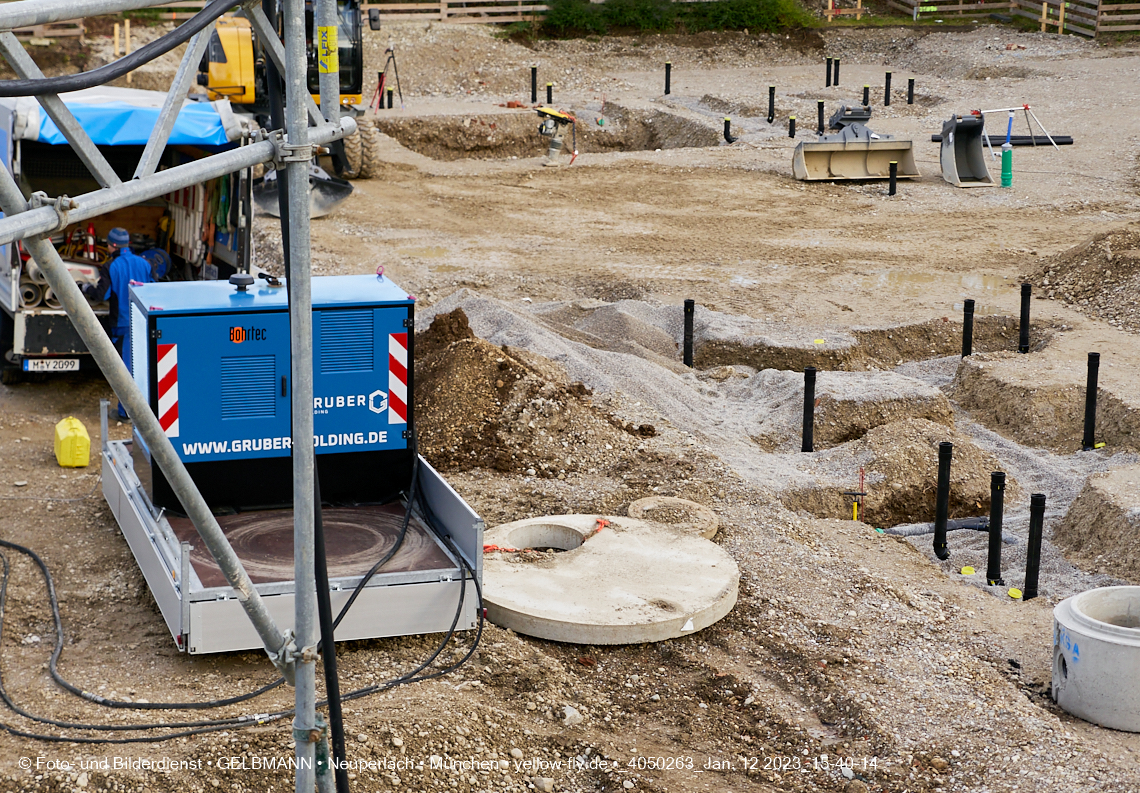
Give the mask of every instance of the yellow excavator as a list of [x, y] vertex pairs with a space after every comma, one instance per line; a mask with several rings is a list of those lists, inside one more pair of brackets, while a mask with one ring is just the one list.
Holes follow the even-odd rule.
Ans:
[[[206, 88], [210, 101], [227, 98], [236, 112], [249, 114], [263, 127], [268, 128], [267, 56], [257, 34], [246, 18], [227, 16], [217, 20], [206, 54], [199, 67], [198, 83]], [[350, 194], [353, 187], [345, 180], [371, 177], [377, 160], [380, 135], [371, 123], [359, 123], [357, 132], [331, 148], [331, 156], [323, 164], [337, 175], [332, 176], [314, 160], [310, 176], [311, 189], [310, 208], [314, 217], [326, 214]], [[337, 0], [338, 19], [337, 44], [340, 74], [340, 100], [342, 112], [359, 117], [363, 115], [363, 63], [362, 18], [360, 0]], [[310, 92], [319, 103], [319, 80], [317, 62], [317, 44], [314, 39], [314, 3], [310, 0], [305, 5], [308, 70], [307, 81]], [[275, 173], [270, 171], [261, 183], [254, 187], [254, 200], [262, 211], [275, 216], [278, 212]]]

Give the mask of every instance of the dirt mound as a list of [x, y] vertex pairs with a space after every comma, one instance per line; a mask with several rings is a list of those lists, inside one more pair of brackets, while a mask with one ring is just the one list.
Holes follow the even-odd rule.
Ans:
[[1044, 260], [1036, 272], [1027, 278], [1048, 298], [1062, 301], [1068, 307], [1132, 332], [1140, 331], [1140, 228], [1134, 225], [1120, 230], [1099, 234], [1068, 250]]
[[[946, 426], [922, 419], [910, 419], [875, 427], [859, 440], [825, 453], [824, 458], [866, 459], [863, 522], [877, 526], [890, 526], [908, 523], [934, 521], [939, 443], [949, 441], [955, 445], [951, 470], [950, 518], [988, 515], [990, 506], [990, 473], [1003, 468], [995, 456], [978, 448], [970, 438]], [[858, 491], [858, 478], [839, 487], [792, 491], [781, 499], [786, 507], [829, 518], [850, 516], [852, 497], [843, 495], [843, 491]], [[1008, 504], [1022, 495], [1020, 486], [1010, 476], [1007, 480], [1005, 500]]]
[[496, 346], [473, 335], [462, 308], [436, 317], [428, 330], [416, 335], [415, 391], [420, 451], [433, 465], [443, 470], [466, 470], [477, 467], [561, 479], [573, 472], [593, 473], [614, 466], [635, 443], [634, 439], [656, 434], [651, 425], [631, 426], [592, 406], [587, 388], [579, 382], [571, 383], [558, 365], [524, 350]]
[[1140, 560], [1135, 553], [1140, 526], [1140, 464], [1091, 476], [1054, 532], [1053, 541], [1065, 550], [1071, 561], [1078, 562], [1096, 572], [1104, 572], [1124, 578], [1135, 584], [1140, 582]]

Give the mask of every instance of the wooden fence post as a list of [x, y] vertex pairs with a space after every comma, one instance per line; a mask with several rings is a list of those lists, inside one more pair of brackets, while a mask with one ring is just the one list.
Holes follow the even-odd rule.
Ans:
[[1066, 3], [1062, 0], [1061, 0], [1059, 7], [1058, 34], [1064, 34], [1065, 16], [1065, 9]]
[[1041, 11], [1040, 32], [1043, 33], [1046, 31], [1048, 8], [1047, 2], [1042, 2]]

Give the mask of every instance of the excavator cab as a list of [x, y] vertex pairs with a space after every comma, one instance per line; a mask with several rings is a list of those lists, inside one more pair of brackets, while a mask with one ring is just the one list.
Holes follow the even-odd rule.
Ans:
[[[268, 112], [268, 99], [265, 94], [266, 78], [266, 55], [249, 21], [241, 17], [226, 16], [217, 21], [207, 52], [200, 64], [198, 82], [205, 87], [211, 101], [223, 98], [255, 115]], [[346, 108], [363, 102], [363, 50], [360, 0], [337, 0], [338, 24], [335, 34], [340, 77], [340, 104]], [[319, 42], [314, 36], [314, 3], [308, 0], [305, 10], [308, 71], [307, 85], [315, 101], [319, 101]]]

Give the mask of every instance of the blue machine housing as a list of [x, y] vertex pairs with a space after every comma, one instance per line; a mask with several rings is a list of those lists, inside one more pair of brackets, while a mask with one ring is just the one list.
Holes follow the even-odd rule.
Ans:
[[[259, 280], [246, 291], [221, 281], [146, 284], [131, 287], [130, 366], [136, 381], [209, 505], [215, 508], [245, 509], [286, 505], [292, 501], [290, 327], [286, 288]], [[407, 293], [386, 278], [366, 275], [313, 278], [314, 431], [322, 500], [340, 503], [380, 503], [409, 487], [413, 457], [408, 440], [413, 419], [411, 403], [414, 302]], [[180, 510], [176, 497], [136, 432], [136, 468], [155, 507]]]

